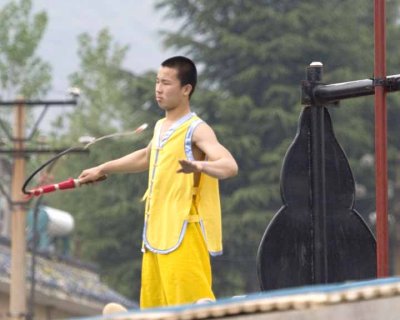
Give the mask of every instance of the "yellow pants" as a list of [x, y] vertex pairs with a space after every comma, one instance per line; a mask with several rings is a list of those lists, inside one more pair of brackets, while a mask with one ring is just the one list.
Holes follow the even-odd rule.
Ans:
[[143, 255], [142, 270], [142, 279], [140, 303], [141, 308], [146, 308], [176, 305], [188, 303], [193, 303], [204, 298], [215, 300], [215, 297], [212, 291], [212, 280], [209, 254], [202, 235], [199, 223], [188, 223], [186, 233], [181, 245], [173, 252], [166, 254], [156, 254], [147, 250]]

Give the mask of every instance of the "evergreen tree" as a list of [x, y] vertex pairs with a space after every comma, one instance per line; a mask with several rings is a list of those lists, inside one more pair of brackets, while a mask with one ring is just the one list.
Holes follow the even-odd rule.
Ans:
[[[255, 252], [268, 221], [282, 204], [279, 192], [279, 179], [282, 160], [289, 144], [293, 139], [300, 110], [300, 81], [304, 79], [306, 66], [313, 61], [322, 61], [325, 66], [324, 82], [331, 83], [367, 78], [373, 76], [373, 2], [361, 0], [289, 0], [279, 1], [259, 0], [249, 1], [237, 0], [205, 1], [175, 0], [158, 0], [156, 6], [166, 12], [166, 17], [182, 23], [178, 31], [164, 33], [166, 47], [186, 50], [187, 54], [200, 64], [205, 87], [212, 92], [201, 97], [198, 106], [204, 106], [202, 112], [236, 156], [240, 169], [239, 177], [223, 183], [224, 215], [224, 230], [226, 254], [221, 260], [216, 260], [216, 276], [217, 292], [224, 295], [258, 290], [255, 267]], [[332, 110], [337, 137], [348, 155], [358, 183], [365, 184], [374, 193], [370, 167], [363, 167], [358, 164], [363, 155], [373, 152], [373, 98], [342, 102], [342, 108]], [[391, 31], [398, 33], [397, 14], [398, 2], [388, 2], [388, 25]], [[369, 209], [371, 203], [370, 198], [364, 206]]]
[[[325, 66], [324, 82], [333, 83], [373, 77], [373, 3], [361, 0], [306, 0], [263, 1], [223, 0], [217, 1], [157, 0], [158, 7], [165, 10], [169, 18], [183, 23], [179, 31], [165, 34], [166, 46], [182, 49], [199, 65], [200, 81], [192, 102], [192, 108], [215, 129], [221, 142], [230, 149], [239, 163], [240, 173], [238, 177], [221, 182], [225, 255], [214, 260], [214, 286], [218, 297], [258, 291], [255, 262], [256, 250], [269, 220], [281, 205], [279, 182], [282, 159], [294, 136], [300, 111], [300, 82], [304, 77], [305, 68], [311, 61], [322, 61]], [[78, 232], [81, 239], [81, 256], [99, 263], [105, 277], [112, 286], [131, 297], [138, 298], [140, 259], [139, 249], [143, 207], [138, 202], [146, 184], [146, 175], [114, 175], [106, 182], [75, 192], [51, 195], [49, 199], [59, 207], [76, 214]], [[80, 39], [81, 68], [72, 78], [72, 84], [82, 88], [83, 96], [80, 107], [70, 117], [69, 126], [59, 122], [69, 133], [59, 141], [75, 141], [81, 135], [99, 136], [114, 131], [124, 131], [146, 121], [152, 124], [161, 114], [154, 101], [154, 72], [138, 76], [122, 69], [122, 64], [127, 48], [115, 45], [107, 32], [103, 30], [95, 40], [84, 34]], [[373, 168], [361, 165], [360, 160], [366, 154], [373, 153], [373, 98], [344, 101], [339, 108], [330, 108], [337, 136], [349, 158], [357, 182], [366, 185], [370, 194], [374, 192]], [[146, 136], [134, 141], [110, 141], [94, 147], [89, 156], [75, 161], [76, 155], [60, 161], [58, 175], [75, 176], [83, 169], [127, 153], [145, 145], [150, 139], [149, 131]], [[390, 35], [399, 34], [396, 22], [397, 0], [388, 3], [388, 26]], [[363, 208], [370, 209], [373, 198], [360, 201]], [[390, 43], [388, 55], [396, 53], [396, 44]], [[390, 120], [390, 131], [395, 128], [395, 121]], [[395, 110], [390, 107], [389, 112], [395, 119]], [[396, 64], [392, 61], [389, 68], [395, 68]]]

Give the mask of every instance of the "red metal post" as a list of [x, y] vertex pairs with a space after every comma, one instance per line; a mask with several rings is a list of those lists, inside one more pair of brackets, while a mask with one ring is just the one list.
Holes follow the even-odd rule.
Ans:
[[388, 197], [387, 158], [387, 124], [386, 95], [384, 83], [386, 76], [386, 36], [385, 27], [386, 19], [385, 0], [374, 0], [374, 42], [375, 53], [374, 62], [374, 78], [376, 79], [375, 94], [375, 160], [376, 200], [376, 224], [377, 246], [377, 277], [385, 277], [389, 275], [388, 234]]

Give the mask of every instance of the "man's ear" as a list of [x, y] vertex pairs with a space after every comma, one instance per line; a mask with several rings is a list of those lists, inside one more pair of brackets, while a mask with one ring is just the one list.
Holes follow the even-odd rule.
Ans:
[[193, 85], [187, 84], [183, 87], [183, 91], [184, 95], [189, 96], [192, 91], [193, 87], [191, 86]]

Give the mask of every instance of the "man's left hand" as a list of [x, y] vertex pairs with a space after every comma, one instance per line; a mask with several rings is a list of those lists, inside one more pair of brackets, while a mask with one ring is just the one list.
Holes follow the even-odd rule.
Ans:
[[178, 160], [181, 166], [181, 167], [178, 171], [177, 169], [177, 173], [193, 173], [202, 172], [203, 164], [199, 161], [182, 160]]

